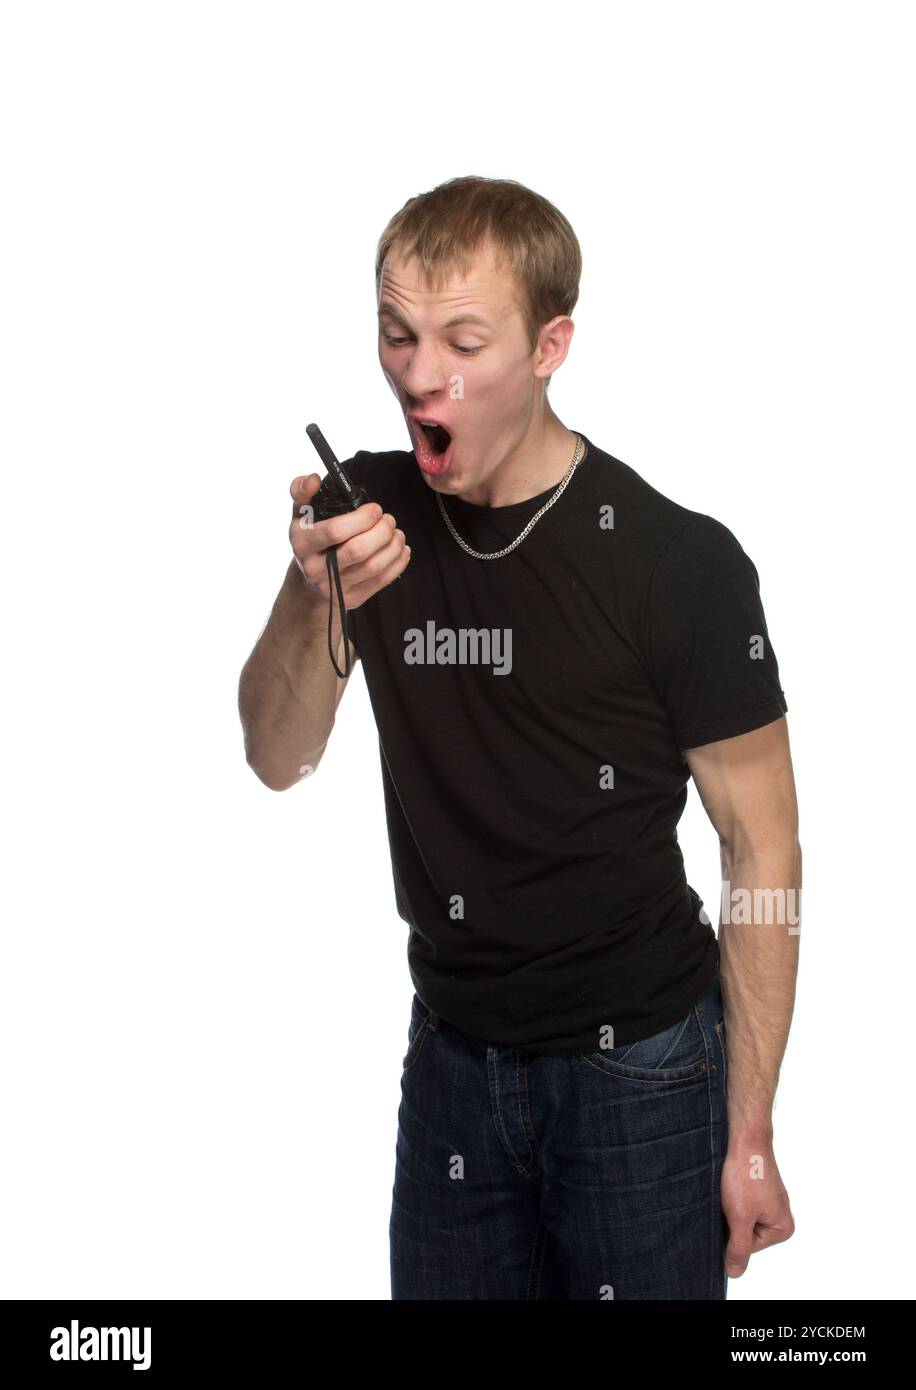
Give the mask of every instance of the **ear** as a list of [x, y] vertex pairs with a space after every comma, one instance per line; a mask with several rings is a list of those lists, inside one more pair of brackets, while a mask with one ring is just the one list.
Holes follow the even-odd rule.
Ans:
[[544, 325], [539, 332], [534, 373], [537, 378], [546, 378], [548, 384], [551, 376], [565, 361], [572, 339], [575, 327], [572, 319], [567, 314], [556, 317]]

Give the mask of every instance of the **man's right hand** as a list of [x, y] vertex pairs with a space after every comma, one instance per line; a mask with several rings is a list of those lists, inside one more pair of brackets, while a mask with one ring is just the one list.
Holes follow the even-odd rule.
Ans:
[[307, 587], [314, 594], [327, 598], [331, 592], [325, 554], [329, 546], [338, 545], [337, 560], [345, 606], [348, 610], [357, 609], [377, 592], [398, 578], [409, 563], [410, 550], [392, 515], [384, 513], [377, 503], [367, 502], [354, 511], [308, 524], [309, 513], [306, 509], [320, 486], [321, 478], [314, 473], [304, 477], [297, 477], [290, 486], [293, 508], [289, 537], [295, 559]]

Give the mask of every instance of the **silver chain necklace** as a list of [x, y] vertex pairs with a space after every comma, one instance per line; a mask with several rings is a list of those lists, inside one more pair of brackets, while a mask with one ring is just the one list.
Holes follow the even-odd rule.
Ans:
[[577, 441], [572, 463], [566, 474], [551, 497], [533, 516], [516, 539], [509, 545], [495, 552], [482, 552], [472, 549], [457, 533], [447, 513], [440, 493], [435, 493], [437, 504], [448, 528], [455, 540], [464, 551], [476, 559], [489, 560], [500, 558], [515, 549], [525, 538], [539, 519], [558, 499], [566, 487], [580, 461], [580, 451], [582, 447], [582, 438], [577, 435]]

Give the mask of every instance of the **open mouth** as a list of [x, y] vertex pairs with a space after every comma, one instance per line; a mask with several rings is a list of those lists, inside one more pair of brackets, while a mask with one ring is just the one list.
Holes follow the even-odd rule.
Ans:
[[441, 474], [448, 466], [451, 458], [452, 438], [449, 431], [442, 425], [425, 425], [415, 420], [412, 422], [417, 462], [422, 470], [431, 474]]

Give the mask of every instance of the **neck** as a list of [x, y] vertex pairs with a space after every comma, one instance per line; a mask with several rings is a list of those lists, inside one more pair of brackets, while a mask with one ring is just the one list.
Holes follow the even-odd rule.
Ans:
[[[464, 501], [481, 506], [500, 507], [523, 502], [559, 485], [570, 468], [576, 447], [577, 437], [551, 411], [549, 417], [537, 424], [532, 423], [521, 438], [503, 456], [502, 460], [486, 478], [466, 491], [456, 494]], [[580, 464], [584, 456], [584, 441], [580, 454]]]

